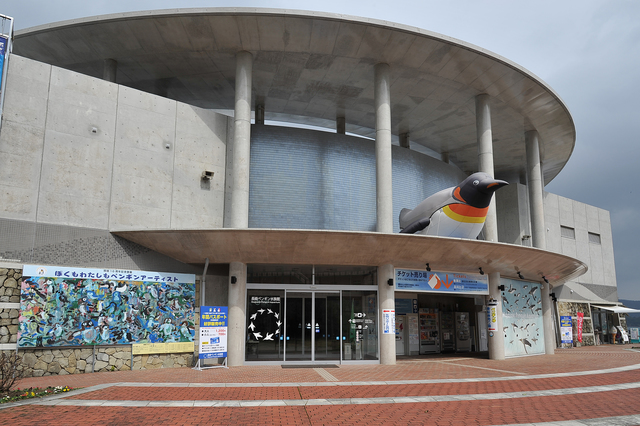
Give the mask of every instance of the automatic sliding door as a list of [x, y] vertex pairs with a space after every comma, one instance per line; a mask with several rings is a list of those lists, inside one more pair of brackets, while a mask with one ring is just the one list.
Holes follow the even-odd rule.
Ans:
[[315, 360], [340, 360], [340, 300], [339, 293], [323, 293], [315, 292]]
[[312, 361], [312, 352], [311, 348], [312, 342], [312, 294], [309, 292], [286, 292], [285, 332], [286, 344], [285, 348], [286, 352], [285, 361]]
[[317, 292], [286, 292], [285, 333], [286, 344], [285, 351], [285, 361], [294, 361], [340, 360], [340, 300], [339, 293]]

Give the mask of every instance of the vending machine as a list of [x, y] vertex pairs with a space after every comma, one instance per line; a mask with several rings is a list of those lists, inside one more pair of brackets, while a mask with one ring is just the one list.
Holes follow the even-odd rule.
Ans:
[[453, 312], [440, 312], [440, 325], [441, 347], [442, 352], [454, 352], [456, 348], [455, 347], [456, 338], [455, 337], [455, 320]]
[[420, 336], [420, 354], [440, 353], [440, 342], [438, 320], [438, 314], [437, 309], [429, 308], [421, 308], [419, 314]]
[[470, 324], [469, 313], [457, 312], [455, 314], [455, 324], [456, 328], [455, 332], [456, 336], [456, 352], [469, 352], [471, 349], [471, 341]]

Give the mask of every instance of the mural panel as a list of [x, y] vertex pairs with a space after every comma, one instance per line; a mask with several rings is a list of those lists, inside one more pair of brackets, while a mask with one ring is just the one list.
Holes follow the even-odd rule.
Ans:
[[23, 272], [24, 279], [21, 288], [20, 325], [17, 344], [21, 347], [47, 346], [71, 346], [105, 344], [152, 343], [173, 342], [194, 342], [195, 275], [138, 271], [71, 268], [48, 266], [25, 265]]
[[544, 335], [540, 284], [502, 278], [500, 283], [506, 286], [502, 294], [503, 328], [505, 343], [505, 356], [510, 357], [545, 353], [544, 346]]

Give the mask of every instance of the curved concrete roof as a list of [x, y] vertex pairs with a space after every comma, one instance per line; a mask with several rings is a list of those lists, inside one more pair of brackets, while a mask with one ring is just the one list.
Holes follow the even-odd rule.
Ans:
[[116, 235], [186, 263], [193, 264], [203, 264], [206, 257], [213, 263], [225, 263], [236, 262], [264, 264], [369, 265], [393, 264], [397, 268], [424, 269], [426, 261], [436, 271], [454, 271], [462, 273], [477, 273], [480, 266], [487, 273], [500, 272], [502, 276], [516, 278], [519, 270], [527, 281], [540, 281], [543, 275], [551, 282], [560, 284], [585, 273], [588, 267], [582, 262], [567, 256], [535, 248], [476, 240], [437, 237], [420, 235], [361, 232], [303, 230], [244, 229], [217, 229], [213, 230], [154, 230], [114, 232]]
[[552, 89], [532, 73], [505, 58], [468, 43], [421, 29], [389, 22], [334, 14], [272, 9], [207, 8], [136, 12], [85, 18], [35, 27], [16, 32], [14, 53], [54, 65], [102, 78], [104, 59], [114, 59], [118, 62], [117, 83], [155, 93], [164, 93], [170, 98], [205, 108], [234, 109], [235, 53], [245, 50], [254, 54], [253, 91], [254, 103], [265, 104], [266, 119], [333, 127], [337, 116], [345, 116], [348, 132], [374, 137], [374, 64], [386, 62], [391, 68], [392, 134], [397, 135], [409, 132], [411, 142], [445, 155], [467, 173], [478, 170], [474, 96], [483, 93], [491, 94], [495, 176], [511, 180], [523, 175], [525, 168], [524, 131], [536, 129], [540, 135], [544, 178], [547, 183], [557, 175], [569, 159], [575, 143], [575, 127], [567, 107]]

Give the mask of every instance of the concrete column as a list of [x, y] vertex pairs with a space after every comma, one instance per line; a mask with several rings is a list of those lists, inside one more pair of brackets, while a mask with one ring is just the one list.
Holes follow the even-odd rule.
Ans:
[[[232, 262], [229, 266], [229, 281], [228, 304], [229, 309], [227, 339], [227, 362], [228, 366], [240, 366], [244, 364], [245, 352], [246, 311], [246, 291], [247, 269], [246, 264], [238, 262]], [[232, 283], [234, 276], [236, 281]]]
[[255, 111], [255, 123], [257, 124], [264, 125], [265, 121], [265, 109], [264, 105], [257, 105]]
[[389, 233], [393, 233], [392, 188], [392, 166], [391, 143], [391, 123], [390, 100], [390, 66], [382, 63], [375, 66], [375, 76], [374, 97], [376, 120], [376, 139], [375, 143], [376, 155], [376, 179], [377, 201], [377, 232]]
[[336, 130], [338, 134], [346, 134], [346, 122], [345, 117], [337, 117], [336, 120]]
[[230, 216], [228, 223], [230, 228], [248, 228], [249, 194], [250, 150], [251, 112], [252, 66], [252, 55], [248, 52], [243, 51], [236, 54], [236, 77], [234, 123], [233, 153], [232, 166], [232, 184]]
[[378, 284], [379, 306], [379, 320], [380, 356], [380, 363], [383, 365], [396, 365], [396, 359], [395, 336], [395, 330], [389, 334], [383, 334], [383, 309], [395, 309], [394, 290], [394, 285], [388, 285], [389, 279], [394, 279], [394, 269], [393, 265], [387, 264], [378, 267]]
[[[489, 102], [490, 98], [488, 94], [481, 94], [476, 97], [476, 119], [478, 150], [478, 171], [486, 173], [494, 178], [494, 169], [492, 135], [491, 120], [491, 114]], [[500, 284], [500, 274], [496, 272], [489, 275], [489, 298], [497, 301], [497, 332], [493, 332], [493, 336], [489, 335], [488, 344], [490, 359], [497, 360], [502, 360], [505, 358], [504, 351], [504, 336], [501, 330], [503, 326], [502, 309], [502, 299], [500, 290], [497, 289]], [[498, 242], [498, 236], [497, 217], [495, 203], [495, 197], [492, 198], [485, 222], [484, 231], [486, 241]]]
[[[525, 143], [527, 163], [527, 187], [528, 187], [531, 222], [532, 243], [534, 247], [546, 250], [546, 230], [544, 218], [544, 201], [543, 196], [544, 190], [544, 186], [541, 167], [539, 145], [539, 134], [536, 130], [525, 132]], [[542, 282], [543, 288], [541, 292], [545, 348], [545, 354], [554, 354], [556, 345], [555, 332], [553, 321], [552, 303], [550, 298], [551, 288], [550, 284]]]
[[116, 82], [117, 68], [117, 61], [113, 59], [105, 59], [103, 62], [103, 79], [110, 82], [114, 83]]
[[[491, 118], [491, 114], [489, 102], [490, 96], [483, 94], [476, 96], [476, 119], [478, 150], [478, 171], [486, 173], [494, 178], [494, 168], [492, 138]], [[498, 242], [498, 237], [497, 218], [495, 204], [495, 195], [491, 200], [484, 228], [485, 239], [489, 241]]]
[[529, 131], [525, 133], [525, 141], [527, 164], [527, 181], [531, 220], [531, 230], [533, 247], [546, 249], [546, 231], [544, 219], [544, 214], [543, 187], [539, 149], [539, 137], [537, 131]]
[[410, 149], [410, 146], [409, 133], [403, 133], [399, 135], [399, 143], [400, 147]]

